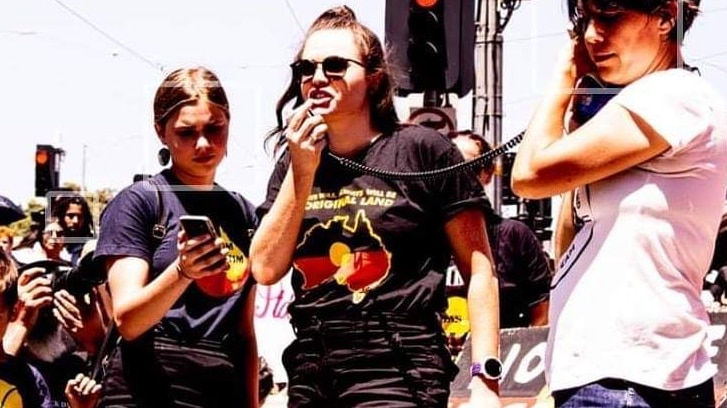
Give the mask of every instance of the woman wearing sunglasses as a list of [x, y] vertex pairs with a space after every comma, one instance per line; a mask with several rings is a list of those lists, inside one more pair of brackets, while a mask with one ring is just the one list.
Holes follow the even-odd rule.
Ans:
[[[498, 347], [498, 285], [492, 269], [483, 216], [485, 196], [474, 174], [428, 181], [392, 182], [350, 171], [329, 156], [329, 152], [375, 168], [394, 171], [420, 171], [463, 161], [456, 147], [442, 135], [428, 128], [400, 124], [394, 109], [392, 78], [380, 40], [345, 6], [326, 10], [311, 26], [293, 64], [291, 83], [277, 105], [278, 126], [270, 135], [283, 151], [270, 180], [267, 197], [258, 212], [264, 217], [251, 245], [252, 272], [258, 282], [269, 285], [281, 279], [291, 267], [296, 299], [289, 308], [297, 339], [284, 351], [283, 362], [289, 375], [289, 407], [344, 407], [367, 406], [408, 407], [447, 407], [450, 383], [456, 370], [447, 351], [438, 315], [446, 307], [444, 277], [451, 253], [470, 284], [470, 296], [474, 362], [486, 363], [491, 378], [478, 374], [471, 388], [479, 406], [500, 407], [497, 391]], [[293, 108], [284, 121], [282, 112], [291, 101]]]
[[[704, 277], [709, 268], [727, 187], [727, 106], [708, 83], [682, 62], [681, 41], [698, 12], [699, 0], [568, 0], [569, 13], [577, 32], [557, 66], [551, 87], [533, 117], [517, 155], [512, 173], [514, 192], [528, 198], [540, 198], [575, 190], [572, 208], [582, 225], [562, 257], [551, 285], [550, 331], [545, 363], [548, 382], [557, 407], [715, 407], [712, 376], [717, 372], [710, 359], [709, 318], [700, 297]], [[578, 112], [578, 99], [572, 100], [579, 78], [586, 73], [607, 86], [623, 89], [568, 136], [561, 137], [568, 108]]]

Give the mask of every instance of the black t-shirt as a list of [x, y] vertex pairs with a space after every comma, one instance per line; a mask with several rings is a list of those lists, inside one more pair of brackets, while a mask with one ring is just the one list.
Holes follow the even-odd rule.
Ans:
[[[99, 238], [95, 253], [95, 257], [130, 256], [146, 260], [150, 265], [150, 279], [156, 277], [174, 261], [178, 255], [177, 245], [178, 219], [181, 214], [207, 215], [217, 228], [218, 235], [223, 238], [229, 251], [227, 257], [231, 267], [227, 272], [195, 281], [175, 303], [155, 329], [167, 336], [187, 340], [203, 338], [220, 341], [225, 339], [228, 334], [237, 332], [240, 311], [242, 304], [241, 290], [250, 277], [248, 257], [250, 239], [257, 222], [253, 204], [219, 186], [209, 191], [195, 190], [175, 179], [168, 169], [150, 179], [138, 182], [119, 192], [105, 208], [101, 220]], [[153, 227], [158, 221], [160, 203], [163, 207], [162, 224], [167, 228], [163, 238], [159, 240], [152, 236]]]
[[5, 407], [32, 407], [53, 408], [53, 404], [48, 387], [44, 379], [36, 369], [23, 361], [11, 356], [4, 356], [0, 364], [0, 406]]
[[[444, 231], [444, 224], [461, 210], [472, 207], [483, 208], [486, 202], [484, 192], [473, 173], [468, 171], [447, 177], [423, 181], [389, 181], [348, 170], [324, 152], [308, 200], [293, 259], [292, 283], [296, 297], [289, 310], [293, 317], [302, 316], [344, 317], [360, 310], [420, 315], [444, 310], [446, 303], [444, 292], [444, 278], [451, 252]], [[418, 126], [404, 126], [393, 134], [383, 135], [352, 159], [369, 167], [398, 172], [416, 172], [445, 167], [464, 160], [451, 141], [434, 130]], [[270, 209], [278, 193], [290, 160], [287, 151], [278, 162], [269, 183], [266, 201], [260, 206], [258, 215], [262, 216]]]

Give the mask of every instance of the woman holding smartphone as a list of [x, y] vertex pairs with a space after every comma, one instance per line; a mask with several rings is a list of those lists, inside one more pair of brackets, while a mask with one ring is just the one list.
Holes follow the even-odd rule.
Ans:
[[[227, 97], [217, 77], [205, 68], [178, 69], [168, 75], [157, 90], [154, 102], [154, 127], [163, 147], [159, 155], [162, 166], [171, 159], [171, 167], [147, 180], [135, 183], [122, 191], [108, 204], [101, 218], [101, 231], [95, 255], [106, 261], [113, 304], [113, 317], [123, 340], [112, 356], [104, 379], [101, 406], [128, 407], [258, 407], [257, 377], [258, 362], [253, 320], [255, 289], [249, 273], [247, 254], [251, 232], [256, 226], [254, 207], [247, 201], [215, 183], [216, 169], [226, 155], [230, 114]], [[191, 237], [180, 226], [180, 218], [187, 215], [206, 216], [215, 230]]]
[[[700, 298], [703, 279], [709, 268], [727, 187], [727, 106], [713, 88], [682, 60], [682, 39], [698, 12], [699, 0], [568, 0], [576, 35], [556, 67], [553, 81], [531, 121], [517, 155], [512, 173], [513, 190], [525, 198], [542, 198], [575, 190], [572, 209], [582, 225], [562, 257], [551, 285], [550, 328], [545, 361], [547, 379], [557, 407], [711, 407], [715, 406], [713, 377], [717, 370], [710, 360], [708, 334], [709, 318]], [[585, 111], [573, 97], [578, 79], [589, 73], [610, 89], [591, 89], [594, 95], [623, 88], [589, 119], [580, 115], [581, 125], [567, 136], [561, 135], [569, 107], [575, 112]]]

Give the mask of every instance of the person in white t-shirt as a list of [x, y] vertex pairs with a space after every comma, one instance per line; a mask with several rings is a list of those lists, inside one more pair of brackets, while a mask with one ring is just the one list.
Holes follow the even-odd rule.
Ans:
[[[512, 172], [512, 186], [517, 195], [536, 199], [573, 191], [573, 211], [581, 226], [562, 255], [551, 286], [550, 329], [545, 359], [546, 377], [557, 407], [715, 407], [713, 377], [717, 371], [708, 354], [708, 315], [700, 299], [703, 279], [709, 268], [727, 186], [727, 106], [710, 85], [695, 71], [682, 64], [681, 42], [698, 12], [699, 0], [568, 0], [569, 15], [575, 26], [573, 39], [559, 60], [553, 79], [532, 119], [518, 152]], [[592, 90], [590, 96], [573, 98], [581, 81], [604, 84], [605, 88]], [[581, 125], [567, 136], [563, 136], [566, 117], [577, 116]], [[589, 105], [598, 100], [606, 102], [599, 110]]]

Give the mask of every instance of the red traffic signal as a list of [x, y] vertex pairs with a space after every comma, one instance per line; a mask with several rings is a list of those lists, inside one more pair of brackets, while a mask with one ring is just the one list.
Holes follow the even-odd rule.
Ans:
[[50, 145], [37, 145], [35, 157], [35, 196], [39, 197], [44, 196], [50, 191], [58, 188], [59, 174], [57, 167], [58, 163], [57, 160], [60, 150]]
[[390, 49], [390, 61], [401, 75], [397, 80], [399, 95], [405, 96], [411, 93], [432, 90], [440, 92], [455, 92], [462, 97], [473, 88], [474, 76], [474, 51], [475, 25], [474, 0], [387, 0], [386, 4], [385, 29], [386, 41]]

